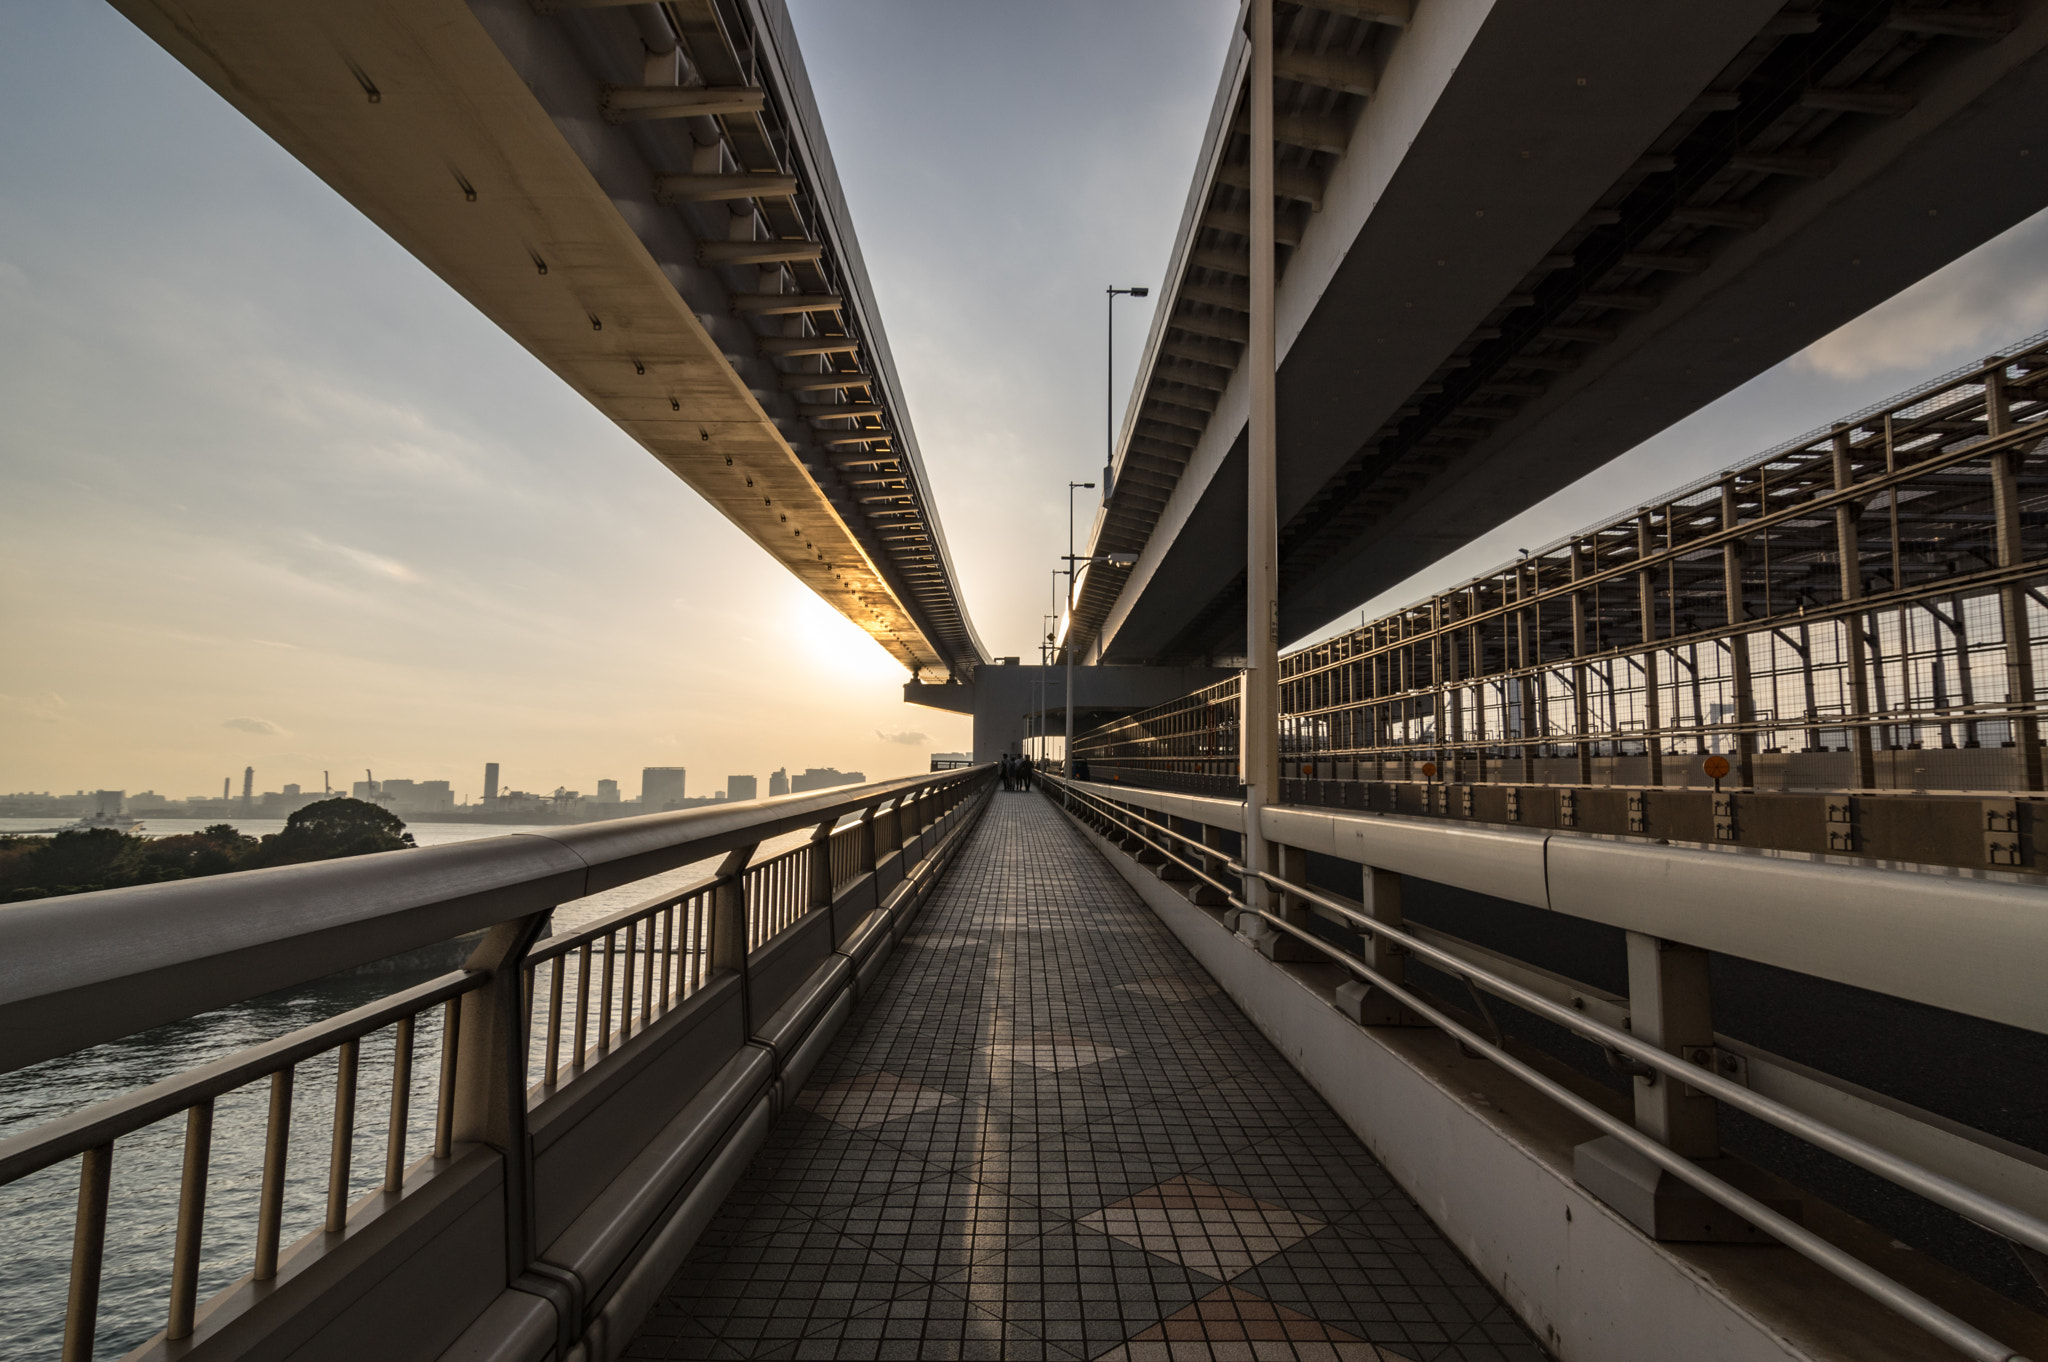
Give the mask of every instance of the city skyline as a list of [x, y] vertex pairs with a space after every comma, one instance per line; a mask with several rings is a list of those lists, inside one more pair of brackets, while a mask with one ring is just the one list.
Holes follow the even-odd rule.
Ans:
[[[470, 790], [457, 779], [444, 776], [373, 776], [374, 767], [364, 769], [366, 780], [336, 779], [332, 768], [323, 768], [319, 785], [303, 780], [283, 781], [275, 789], [263, 789], [267, 777], [252, 765], [223, 775], [223, 792], [217, 796], [205, 790], [179, 794], [156, 790], [153, 784], [139, 786], [119, 783], [79, 784], [66, 791], [64, 781], [42, 789], [0, 790], [0, 800], [32, 796], [69, 800], [113, 791], [130, 799], [150, 794], [172, 803], [209, 802], [239, 806], [246, 800], [285, 797], [366, 797], [367, 786], [379, 787], [373, 793], [389, 797], [399, 785], [408, 796], [416, 788], [445, 797], [456, 808], [487, 808], [494, 799], [566, 797], [594, 803], [646, 804], [651, 777], [659, 773], [674, 773], [673, 794], [668, 786], [659, 787], [658, 799], [757, 799], [766, 788], [771, 795], [787, 793], [792, 779], [787, 762], [772, 772], [727, 772], [703, 777], [710, 783], [696, 794], [688, 791], [685, 775], [689, 767], [641, 768], [639, 788], [629, 797], [619, 777], [598, 777], [573, 789], [562, 783], [525, 790], [504, 773], [502, 763], [479, 763], [476, 790]], [[865, 778], [865, 772], [809, 765], [795, 777], [826, 775]], [[489, 793], [495, 779], [498, 793]], [[772, 788], [775, 780], [785, 788]]]

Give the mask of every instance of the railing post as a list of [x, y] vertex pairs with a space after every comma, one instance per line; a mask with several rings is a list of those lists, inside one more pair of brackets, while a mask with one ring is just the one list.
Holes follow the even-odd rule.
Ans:
[[879, 860], [877, 844], [879, 805], [872, 805], [862, 811], [857, 821], [857, 843], [860, 873], [871, 874], [876, 871]]
[[[1220, 879], [1226, 874], [1226, 857], [1222, 854], [1224, 829], [1209, 824], [1200, 824], [1199, 833], [1203, 847], [1214, 849], [1216, 854], [1206, 854], [1201, 857], [1202, 868], [1210, 875]], [[1204, 882], [1199, 882], [1191, 892], [1191, 901], [1201, 906], [1224, 906], [1227, 901], [1220, 890]]]
[[[1708, 951], [1632, 931], [1627, 933], [1631, 1031], [1636, 1037], [1676, 1055], [1714, 1046]], [[1653, 1073], [1634, 1077], [1635, 1124], [1644, 1133], [1691, 1159], [1709, 1158], [1719, 1154], [1716, 1101]]]
[[490, 930], [467, 961], [464, 968], [489, 974], [486, 984], [461, 996], [452, 1116], [452, 1139], [491, 1147], [503, 1155], [506, 1220], [506, 1272], [508, 1281], [524, 1272], [537, 1251], [532, 1222], [532, 1163], [527, 1131], [526, 1071], [528, 1022], [522, 964], [528, 950], [546, 928], [548, 911], [502, 923]]
[[[1769, 1242], [1763, 1232], [1609, 1135], [1575, 1147], [1574, 1180], [1656, 1240], [1700, 1242]], [[1687, 1061], [1721, 1072], [1720, 1055], [1714, 1048], [1707, 951], [1631, 931], [1626, 935], [1629, 982], [1630, 1029], [1636, 1037]], [[1718, 1157], [1717, 1101], [1635, 1060], [1610, 1053], [1610, 1061], [1633, 1075], [1636, 1128], [1684, 1158], [1705, 1162], [1716, 1175], [1743, 1177]], [[1798, 1199], [1759, 1189], [1758, 1196], [1770, 1209], [1797, 1221], [1801, 1213]]]
[[[1336, 990], [1336, 1006], [1360, 1025], [1386, 1026], [1427, 1024], [1383, 991], [1362, 980], [1352, 980]], [[1361, 901], [1365, 915], [1397, 931], [1404, 927], [1401, 875], [1372, 866], [1362, 866]], [[1405, 951], [1400, 945], [1376, 936], [1366, 936], [1359, 957], [1394, 985], [1405, 985]]]
[[809, 872], [806, 900], [806, 912], [829, 907], [834, 897], [834, 880], [831, 859], [831, 842], [837, 821], [829, 818], [815, 828], [810, 843]]
[[730, 852], [719, 867], [712, 893], [709, 962], [712, 974], [729, 970], [745, 975], [747, 958], [751, 947], [744, 875], [758, 844], [748, 844]]
[[[1244, 923], [1249, 929], [1244, 934], [1266, 958], [1279, 962], [1300, 962], [1321, 961], [1324, 957], [1307, 943], [1259, 918], [1247, 916]], [[1266, 909], [1292, 925], [1306, 930], [1313, 914], [1305, 900], [1292, 893], [1281, 892], [1267, 896]], [[1307, 876], [1307, 854], [1303, 849], [1276, 844], [1278, 877], [1294, 884], [1305, 883]]]

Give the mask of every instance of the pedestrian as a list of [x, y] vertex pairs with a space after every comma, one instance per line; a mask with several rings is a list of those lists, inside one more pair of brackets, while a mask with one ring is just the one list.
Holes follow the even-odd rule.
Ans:
[[1035, 763], [1028, 753], [1021, 758], [1020, 767], [1021, 787], [1026, 793], [1031, 790], [1033, 777], [1035, 773]]
[[999, 776], [1002, 790], [1009, 793], [1013, 787], [1013, 768], [1011, 755], [1006, 752], [999, 758]]

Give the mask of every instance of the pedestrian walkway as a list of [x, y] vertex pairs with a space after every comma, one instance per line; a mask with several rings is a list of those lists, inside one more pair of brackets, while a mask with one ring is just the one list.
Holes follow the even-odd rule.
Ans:
[[852, 1359], [1032, 1358], [1164, 1362], [1450, 1362], [1533, 1362], [1545, 1356], [1503, 1304], [1097, 853], [1039, 794], [999, 794], [866, 1003], [853, 1016], [628, 1350], [630, 1359], [791, 1358]]

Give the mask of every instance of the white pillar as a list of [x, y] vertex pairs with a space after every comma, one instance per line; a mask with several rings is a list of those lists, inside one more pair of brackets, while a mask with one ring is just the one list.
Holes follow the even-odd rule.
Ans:
[[[1272, 853], [1261, 829], [1261, 808], [1277, 800], [1279, 779], [1276, 467], [1276, 378], [1273, 75], [1273, 0], [1251, 0], [1248, 12], [1252, 58], [1247, 93], [1250, 110], [1250, 329], [1247, 359], [1252, 387], [1248, 440], [1247, 611], [1247, 666], [1241, 684], [1241, 770], [1246, 787], [1244, 861], [1251, 868], [1272, 871]], [[1247, 902], [1262, 907], [1271, 900], [1256, 880], [1247, 883]]]

